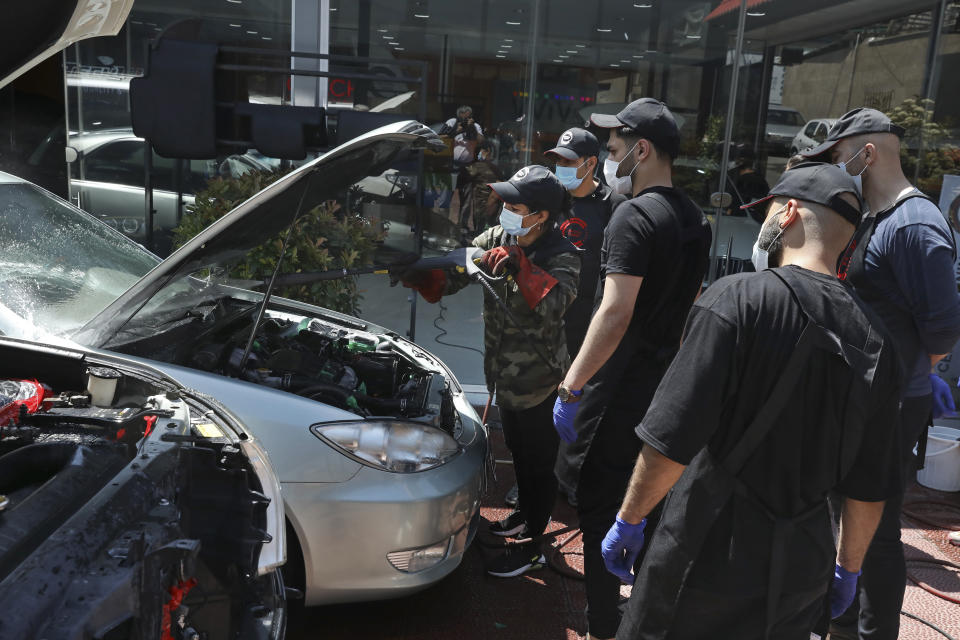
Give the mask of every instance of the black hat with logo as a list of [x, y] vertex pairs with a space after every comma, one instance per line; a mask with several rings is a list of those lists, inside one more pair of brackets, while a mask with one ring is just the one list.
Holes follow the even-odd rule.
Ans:
[[600, 128], [619, 128], [624, 127], [632, 130], [639, 136], [650, 140], [673, 157], [678, 156], [680, 139], [679, 128], [673, 115], [665, 104], [653, 98], [641, 98], [630, 103], [616, 115], [596, 114], [591, 114], [591, 122]]
[[590, 132], [581, 128], [576, 127], [566, 130], [560, 137], [555, 148], [549, 150], [543, 153], [546, 155], [555, 154], [569, 160], [576, 160], [581, 157], [587, 158], [593, 156], [598, 156], [600, 149], [600, 145], [598, 139]]
[[511, 204], [523, 204], [529, 207], [532, 213], [543, 210], [558, 211], [562, 207], [566, 190], [551, 170], [539, 165], [531, 165], [522, 168], [507, 181], [488, 184], [493, 190], [504, 202]]
[[[778, 196], [793, 198], [827, 206], [855, 226], [859, 224], [861, 217], [862, 201], [852, 177], [844, 170], [833, 164], [817, 162], [804, 162], [784, 172], [779, 180], [770, 190], [766, 197], [744, 205], [740, 209], [752, 207]], [[859, 206], [855, 207], [840, 197], [844, 192], [855, 196]]]
[[841, 139], [858, 135], [874, 133], [890, 133], [902, 138], [905, 132], [903, 128], [893, 123], [887, 115], [875, 109], [862, 107], [850, 111], [839, 118], [829, 131], [825, 141], [815, 147], [801, 152], [804, 157], [811, 158], [818, 156], [828, 151]]

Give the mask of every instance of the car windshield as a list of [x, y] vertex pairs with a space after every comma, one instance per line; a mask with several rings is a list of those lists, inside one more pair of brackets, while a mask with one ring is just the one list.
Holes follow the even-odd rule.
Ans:
[[799, 127], [803, 125], [805, 121], [800, 113], [792, 110], [770, 109], [768, 113], [768, 124], [795, 126]]
[[158, 263], [158, 259], [144, 249], [85, 213], [43, 190], [26, 183], [2, 183], [0, 187], [0, 333], [16, 337], [32, 338], [31, 329], [38, 329], [51, 335], [63, 337], [84, 324], [117, 298]]

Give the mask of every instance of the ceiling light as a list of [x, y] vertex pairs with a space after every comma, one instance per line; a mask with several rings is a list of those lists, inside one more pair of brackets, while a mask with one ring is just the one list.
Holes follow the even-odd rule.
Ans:
[[508, 52], [504, 50], [498, 50], [497, 53], [500, 54], [507, 54]]
[[243, 26], [240, 24], [234, 24], [233, 23], [229, 24], [230, 27], [239, 28]]
[[621, 59], [620, 62], [623, 63], [629, 63], [632, 61], [628, 59]]
[[272, 39], [272, 37], [262, 36], [261, 39], [267, 41], [273, 40]]
[[242, 4], [242, 0], [225, 0], [229, 3], [236, 4]]
[[403, 51], [406, 50], [402, 47], [395, 47], [395, 51]]
[[382, 39], [393, 40], [393, 36], [389, 35], [384, 35]]
[[512, 48], [512, 45], [503, 44], [502, 46], [501, 44], [501, 48], [508, 49]]
[[570, 56], [566, 55], [561, 54], [556, 57], [563, 59], [568, 59], [569, 57]]
[[256, 31], [247, 30], [246, 33], [252, 35], [256, 35], [259, 33]]
[[699, 35], [687, 35], [686, 38], [689, 39], [699, 39], [702, 37]]
[[415, 19], [416, 18], [427, 19], [430, 17], [429, 14], [414, 14]]
[[757, 17], [762, 17], [766, 15], [766, 13], [764, 12], [747, 12], [746, 16]]
[[612, 63], [609, 65], [610, 67], [619, 68], [620, 65], [615, 63]]
[[610, 33], [612, 30], [613, 29], [605, 28], [597, 28], [596, 31], [602, 33]]
[[494, 57], [498, 58], [502, 58], [501, 59], [506, 57], [505, 55], [501, 55], [499, 54]]
[[575, 44], [575, 47], [580, 48], [586, 48], [586, 45], [584, 44]]
[[513, 42], [513, 39], [504, 38], [504, 42]]
[[554, 59], [553, 62], [556, 63], [561, 63], [564, 61], [559, 59]]
[[636, 59], [640, 59], [644, 58], [644, 55], [642, 54], [639, 54], [631, 56]]
[[335, 12], [339, 9], [335, 7], [331, 7], [330, 10], [330, 12]]
[[635, 3], [632, 5], [636, 8], [640, 8], [647, 9], [645, 8], [650, 8], [653, 6], [650, 4], [639, 3]]
[[386, 33], [390, 30], [386, 29], [377, 29], [378, 32], [382, 33]]
[[580, 53], [576, 50], [566, 50], [566, 53], [571, 54], [575, 54]]
[[511, 21], [507, 20], [505, 23], [508, 25], [515, 26], [519, 26], [523, 23], [516, 21]]

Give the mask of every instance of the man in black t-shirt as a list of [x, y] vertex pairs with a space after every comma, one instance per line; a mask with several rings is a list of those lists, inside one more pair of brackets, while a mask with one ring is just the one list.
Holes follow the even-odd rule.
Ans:
[[[833, 277], [837, 258], [853, 233], [862, 208], [852, 179], [833, 164], [807, 163], [786, 172], [774, 188], [754, 252], [757, 273], [728, 276], [713, 284], [692, 307], [682, 343], [636, 433], [645, 442], [615, 523], [602, 543], [606, 567], [629, 583], [637, 579], [617, 638], [807, 638], [824, 611], [828, 584], [831, 616], [840, 615], [854, 598], [861, 564], [887, 499], [899, 488], [898, 435], [899, 360], [882, 324], [848, 286]], [[831, 490], [844, 495], [839, 549], [834, 548], [826, 497]], [[644, 518], [670, 492], [640, 568], [631, 573], [644, 542]]]
[[672, 184], [672, 161], [679, 153], [679, 130], [671, 112], [662, 102], [647, 97], [631, 103], [616, 116], [592, 115], [593, 124], [610, 130], [604, 171], [607, 182], [615, 191], [633, 196], [618, 206], [604, 232], [596, 305], [584, 343], [559, 389], [554, 411], [554, 426], [568, 444], [567, 457], [579, 471], [576, 485], [579, 521], [583, 536], [589, 638], [612, 638], [619, 623], [619, 580], [604, 569], [600, 552], [602, 537], [613, 522], [641, 443], [632, 431], [642, 418], [665, 369], [678, 346], [684, 319], [700, 288], [706, 270], [711, 237], [709, 226], [701, 210]]

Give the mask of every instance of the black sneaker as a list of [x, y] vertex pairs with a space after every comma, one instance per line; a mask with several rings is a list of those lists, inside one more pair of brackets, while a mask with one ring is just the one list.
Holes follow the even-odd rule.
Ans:
[[504, 578], [520, 576], [530, 570], [542, 568], [546, 564], [545, 556], [535, 547], [523, 545], [515, 548], [509, 548], [490, 562], [487, 568], [487, 573], [492, 576]]
[[505, 537], [509, 537], [514, 536], [522, 532], [526, 529], [526, 524], [522, 516], [519, 511], [514, 511], [504, 519], [493, 523], [489, 527], [489, 531], [494, 535]]
[[516, 507], [518, 503], [518, 495], [519, 493], [517, 484], [514, 484], [508, 491], [504, 499], [504, 503], [511, 507]]

